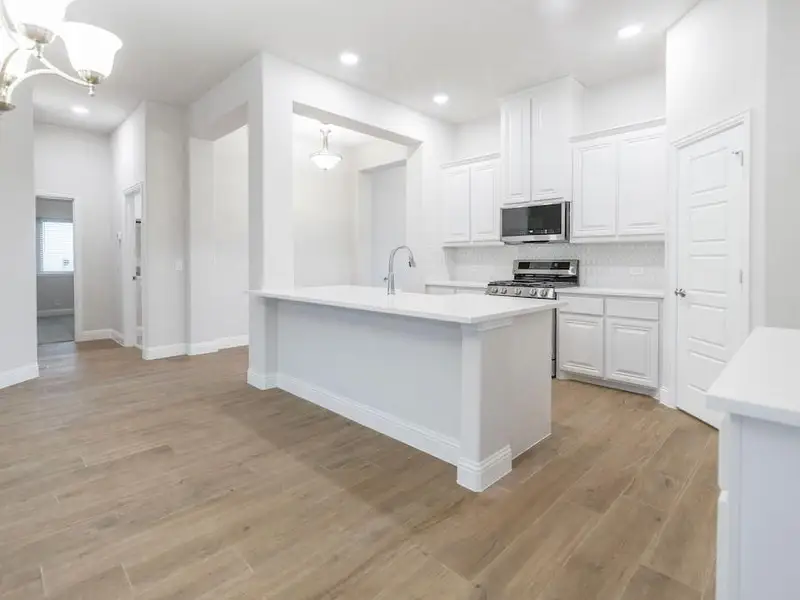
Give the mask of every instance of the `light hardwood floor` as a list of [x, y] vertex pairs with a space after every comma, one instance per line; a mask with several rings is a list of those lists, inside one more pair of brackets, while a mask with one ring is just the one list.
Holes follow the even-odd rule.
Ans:
[[455, 485], [455, 468], [279, 391], [261, 392], [245, 386], [245, 351], [144, 363], [134, 351], [95, 341], [72, 353], [68, 345], [43, 348], [42, 379], [0, 392], [0, 599], [159, 599], [480, 600], [710, 600], [713, 596], [714, 534], [716, 487], [716, 433], [685, 415], [659, 406], [651, 399], [575, 383], [555, 383], [554, 436], [517, 461], [513, 473], [484, 494], [474, 495]]

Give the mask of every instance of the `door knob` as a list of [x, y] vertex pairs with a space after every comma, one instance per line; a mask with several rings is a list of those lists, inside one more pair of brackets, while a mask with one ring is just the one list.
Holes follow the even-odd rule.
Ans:
[[675, 295], [682, 298], [685, 298], [687, 294], [685, 290], [683, 289], [676, 289], [674, 292]]

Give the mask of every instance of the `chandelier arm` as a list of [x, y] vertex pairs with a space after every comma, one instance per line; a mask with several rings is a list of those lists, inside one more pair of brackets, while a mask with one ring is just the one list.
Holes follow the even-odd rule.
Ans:
[[52, 63], [45, 57], [42, 54], [36, 57], [49, 71], [71, 82], [87, 87], [92, 87], [92, 85], [83, 80], [73, 76], [59, 68]]
[[7, 69], [15, 55], [20, 51], [20, 47], [14, 47], [10, 52], [2, 61], [0, 64], [0, 82], [2, 82]]
[[10, 98], [16, 88], [23, 82], [28, 79], [38, 75], [56, 75], [72, 82], [77, 83], [85, 87], [91, 88], [91, 85], [83, 81], [68, 75], [59, 70], [51, 70], [49, 67], [44, 69], [38, 69], [27, 72], [14, 81], [8, 88], [7, 95]]

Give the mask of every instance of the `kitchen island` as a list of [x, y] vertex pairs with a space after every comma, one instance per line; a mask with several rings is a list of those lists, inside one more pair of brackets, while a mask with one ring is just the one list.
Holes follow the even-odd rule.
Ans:
[[474, 492], [484, 490], [511, 471], [512, 459], [548, 437], [551, 431], [551, 351], [554, 310], [564, 304], [556, 301], [490, 297], [478, 295], [432, 295], [405, 293], [389, 296], [384, 289], [352, 286], [252, 290], [251, 356], [247, 382], [261, 390], [277, 387], [457, 466], [458, 483]]

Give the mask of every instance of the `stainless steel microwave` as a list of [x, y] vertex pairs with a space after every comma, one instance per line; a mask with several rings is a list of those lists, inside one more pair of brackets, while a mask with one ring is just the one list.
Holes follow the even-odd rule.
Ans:
[[555, 201], [541, 202], [507, 206], [501, 209], [501, 218], [502, 240], [509, 244], [557, 242], [569, 242], [570, 220], [570, 203], [562, 200]]

